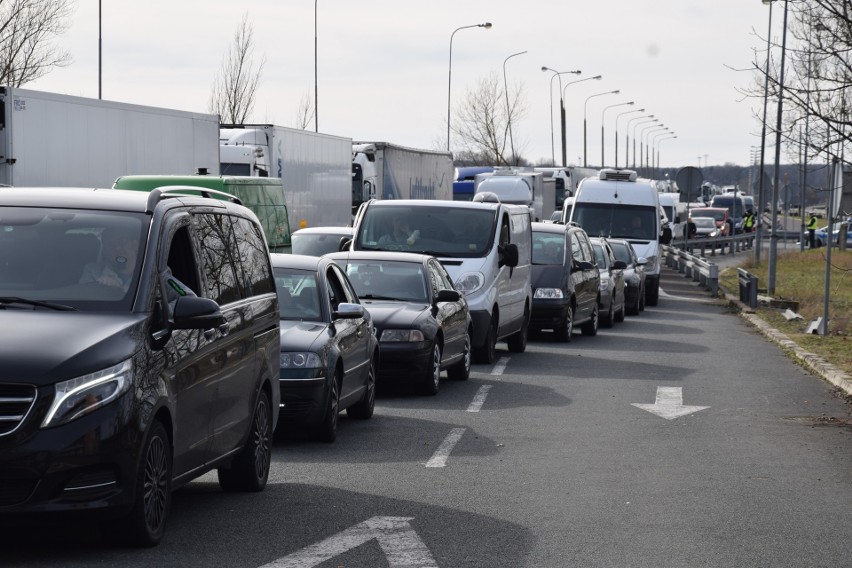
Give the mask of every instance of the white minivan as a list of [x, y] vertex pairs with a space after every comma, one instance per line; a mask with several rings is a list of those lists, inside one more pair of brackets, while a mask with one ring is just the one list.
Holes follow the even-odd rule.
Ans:
[[645, 266], [646, 280], [645, 300], [647, 304], [653, 306], [658, 304], [661, 265], [660, 245], [670, 243], [673, 231], [661, 223], [661, 209], [658, 192], [655, 187], [644, 181], [637, 181], [637, 172], [630, 170], [603, 169], [597, 178], [586, 178], [579, 185], [572, 209], [564, 209], [563, 222], [577, 222], [590, 237], [626, 238], [633, 246], [637, 255], [648, 260]]
[[357, 214], [351, 250], [388, 250], [421, 253], [437, 257], [467, 301], [472, 321], [471, 337], [473, 358], [481, 363], [493, 363], [496, 359], [496, 342], [505, 339], [511, 352], [523, 352], [526, 347], [532, 300], [530, 264], [532, 247], [531, 210], [525, 206], [502, 203], [495, 199], [491, 202], [477, 202], [426, 200], [380, 200], [367, 202]]

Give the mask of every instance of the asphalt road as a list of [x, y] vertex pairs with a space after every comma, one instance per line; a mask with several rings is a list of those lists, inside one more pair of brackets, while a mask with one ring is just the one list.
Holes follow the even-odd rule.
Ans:
[[545, 336], [532, 339], [525, 354], [502, 351], [495, 367], [477, 366], [468, 382], [444, 381], [436, 398], [396, 392], [379, 397], [375, 418], [365, 422], [342, 418], [337, 442], [331, 445], [290, 438], [276, 442], [273, 474], [263, 494], [222, 494], [210, 475], [176, 492], [166, 538], [157, 549], [129, 550], [113, 545], [106, 533], [83, 526], [4, 533], [0, 557], [1, 566], [362, 567], [618, 567], [849, 566], [852, 562], [852, 444], [849, 407], [831, 386], [800, 368], [731, 311], [672, 270], [665, 272], [659, 304], [594, 337], [576, 336], [570, 344], [555, 343]]

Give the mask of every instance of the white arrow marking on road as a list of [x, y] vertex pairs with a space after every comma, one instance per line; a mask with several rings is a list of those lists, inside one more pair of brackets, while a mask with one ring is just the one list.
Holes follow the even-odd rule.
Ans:
[[311, 568], [374, 539], [378, 541], [386, 557], [390, 568], [437, 568], [437, 564], [426, 546], [409, 524], [413, 517], [374, 517], [364, 522], [349, 528], [329, 538], [265, 565], [260, 568]]
[[657, 415], [665, 419], [670, 420], [683, 416], [708, 408], [707, 406], [683, 406], [682, 387], [667, 387], [657, 386], [656, 399], [654, 404], [648, 404], [632, 403], [632, 405]]

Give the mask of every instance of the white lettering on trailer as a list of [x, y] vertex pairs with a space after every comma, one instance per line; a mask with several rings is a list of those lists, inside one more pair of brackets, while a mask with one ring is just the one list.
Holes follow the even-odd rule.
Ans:
[[437, 568], [437, 564], [426, 546], [409, 524], [413, 517], [373, 517], [364, 522], [349, 528], [329, 538], [267, 564], [260, 568], [312, 568], [359, 546], [373, 539], [377, 540], [387, 560], [387, 565], [391, 568]]
[[708, 406], [683, 406], [682, 387], [667, 387], [657, 386], [656, 399], [654, 404], [648, 404], [632, 403], [632, 405], [657, 415], [665, 419], [670, 420], [709, 408]]
[[426, 464], [425, 467], [445, 467], [449, 455], [456, 444], [461, 438], [466, 429], [464, 428], [454, 428], [447, 436]]

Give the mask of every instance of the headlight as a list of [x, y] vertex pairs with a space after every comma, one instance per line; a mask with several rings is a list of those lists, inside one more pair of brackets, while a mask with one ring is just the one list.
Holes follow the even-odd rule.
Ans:
[[322, 364], [320, 358], [316, 353], [310, 352], [280, 352], [280, 367], [283, 369], [302, 369], [321, 368]]
[[561, 289], [553, 288], [537, 288], [534, 293], [534, 298], [545, 299], [563, 299], [563, 293]]
[[469, 295], [477, 291], [483, 286], [484, 280], [483, 274], [478, 272], [472, 272], [463, 274], [455, 281], [456, 289], [464, 295]]
[[424, 341], [424, 335], [420, 330], [410, 329], [386, 329], [381, 333], [380, 341], [389, 342], [420, 342]]
[[43, 428], [64, 424], [91, 412], [109, 403], [128, 391], [133, 381], [133, 376], [131, 360], [129, 359], [121, 363], [100, 371], [58, 383], [54, 386], [55, 392], [54, 399], [42, 424]]

